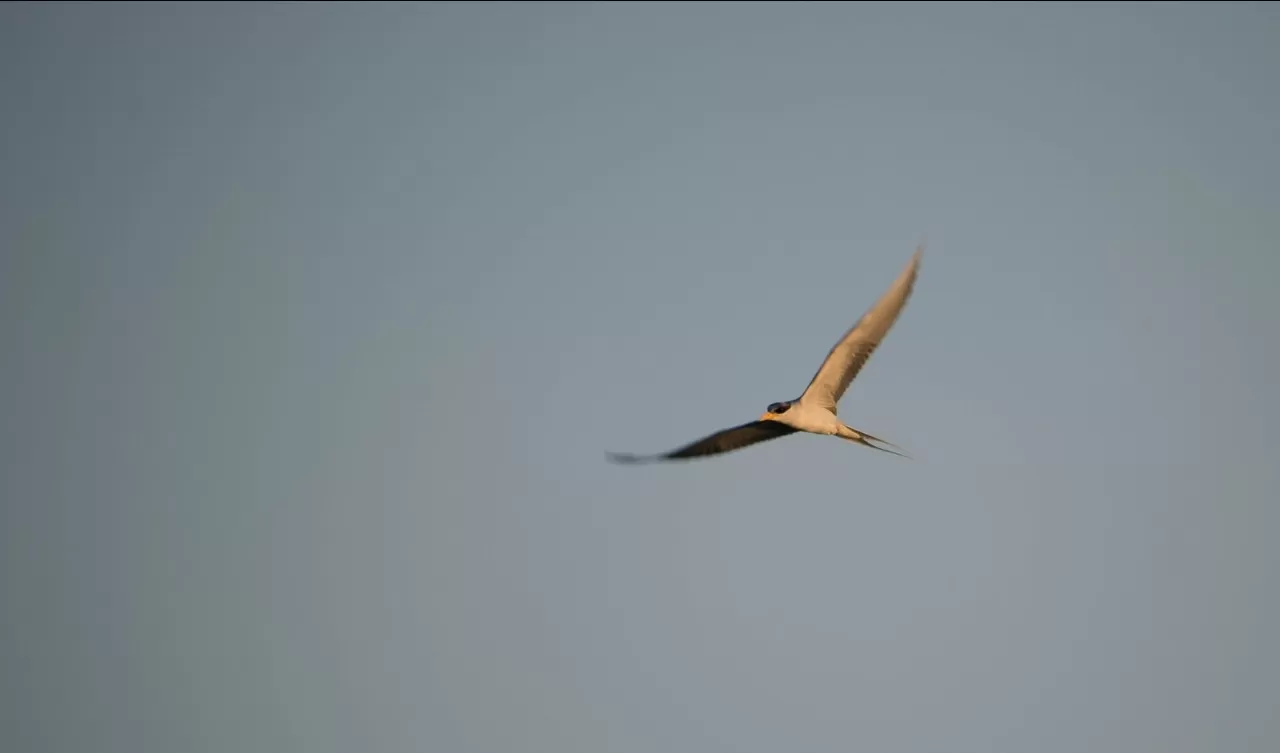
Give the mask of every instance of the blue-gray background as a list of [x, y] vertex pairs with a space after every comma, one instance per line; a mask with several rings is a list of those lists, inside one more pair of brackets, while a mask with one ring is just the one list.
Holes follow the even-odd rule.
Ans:
[[[9, 4], [0, 9], [3, 483], [0, 513], [0, 748], [17, 753], [754, 751], [1260, 753], [1280, 747], [1278, 372], [1280, 368], [1280, 9], [1271, 4], [888, 5], [354, 4], [160, 5]], [[913, 301], [841, 405], [843, 419], [912, 450], [913, 462], [825, 438], [800, 436], [698, 464], [634, 468], [606, 464], [604, 450], [658, 451], [758, 415], [770, 401], [797, 396], [834, 340], [886, 288], [922, 237], [929, 243]]]

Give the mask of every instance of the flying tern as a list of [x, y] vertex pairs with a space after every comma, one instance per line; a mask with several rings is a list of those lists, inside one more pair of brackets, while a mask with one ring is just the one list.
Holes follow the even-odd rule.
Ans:
[[832, 348], [800, 398], [772, 403], [757, 420], [719, 431], [670, 452], [652, 455], [638, 455], [626, 453], [606, 453], [610, 460], [621, 463], [637, 463], [699, 459], [742, 449], [755, 444], [801, 432], [834, 436], [900, 456], [909, 457], [903, 449], [884, 440], [846, 425], [837, 416], [837, 403], [896, 321], [911, 295], [917, 275], [923, 249], [921, 245], [886, 292], [845, 334]]

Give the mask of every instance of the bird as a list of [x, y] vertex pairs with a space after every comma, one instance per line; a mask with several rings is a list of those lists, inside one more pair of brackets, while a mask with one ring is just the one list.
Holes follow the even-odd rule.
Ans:
[[911, 457], [903, 448], [845, 424], [837, 416], [837, 405], [853, 381], [882, 342], [899, 317], [914, 289], [924, 248], [921, 242], [899, 275], [881, 296], [834, 345], [800, 397], [771, 403], [757, 420], [718, 431], [669, 452], [647, 455], [606, 451], [607, 458], [616, 463], [630, 464], [701, 459], [736, 451], [764, 442], [802, 432], [836, 437], [906, 458]]

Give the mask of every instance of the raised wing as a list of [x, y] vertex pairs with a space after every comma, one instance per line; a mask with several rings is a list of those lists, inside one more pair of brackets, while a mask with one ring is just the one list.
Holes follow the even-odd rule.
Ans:
[[892, 327], [910, 296], [915, 282], [923, 249], [922, 245], [917, 248], [907, 265], [891, 286], [831, 350], [801, 397], [804, 401], [835, 411], [837, 404], [851, 383]]
[[608, 457], [615, 462], [630, 464], [671, 460], [686, 460], [721, 454], [744, 448], [751, 445], [792, 434], [798, 430], [777, 421], [765, 420], [752, 422], [717, 432], [674, 451], [662, 454], [644, 456], [621, 453], [607, 453]]

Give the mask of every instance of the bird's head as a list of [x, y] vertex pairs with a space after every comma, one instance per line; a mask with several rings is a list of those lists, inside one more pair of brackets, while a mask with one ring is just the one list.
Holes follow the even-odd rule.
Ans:
[[777, 420], [779, 416], [785, 413], [790, 409], [792, 404], [784, 401], [785, 402], [776, 402], [769, 405], [765, 413], [761, 416], [759, 420]]

